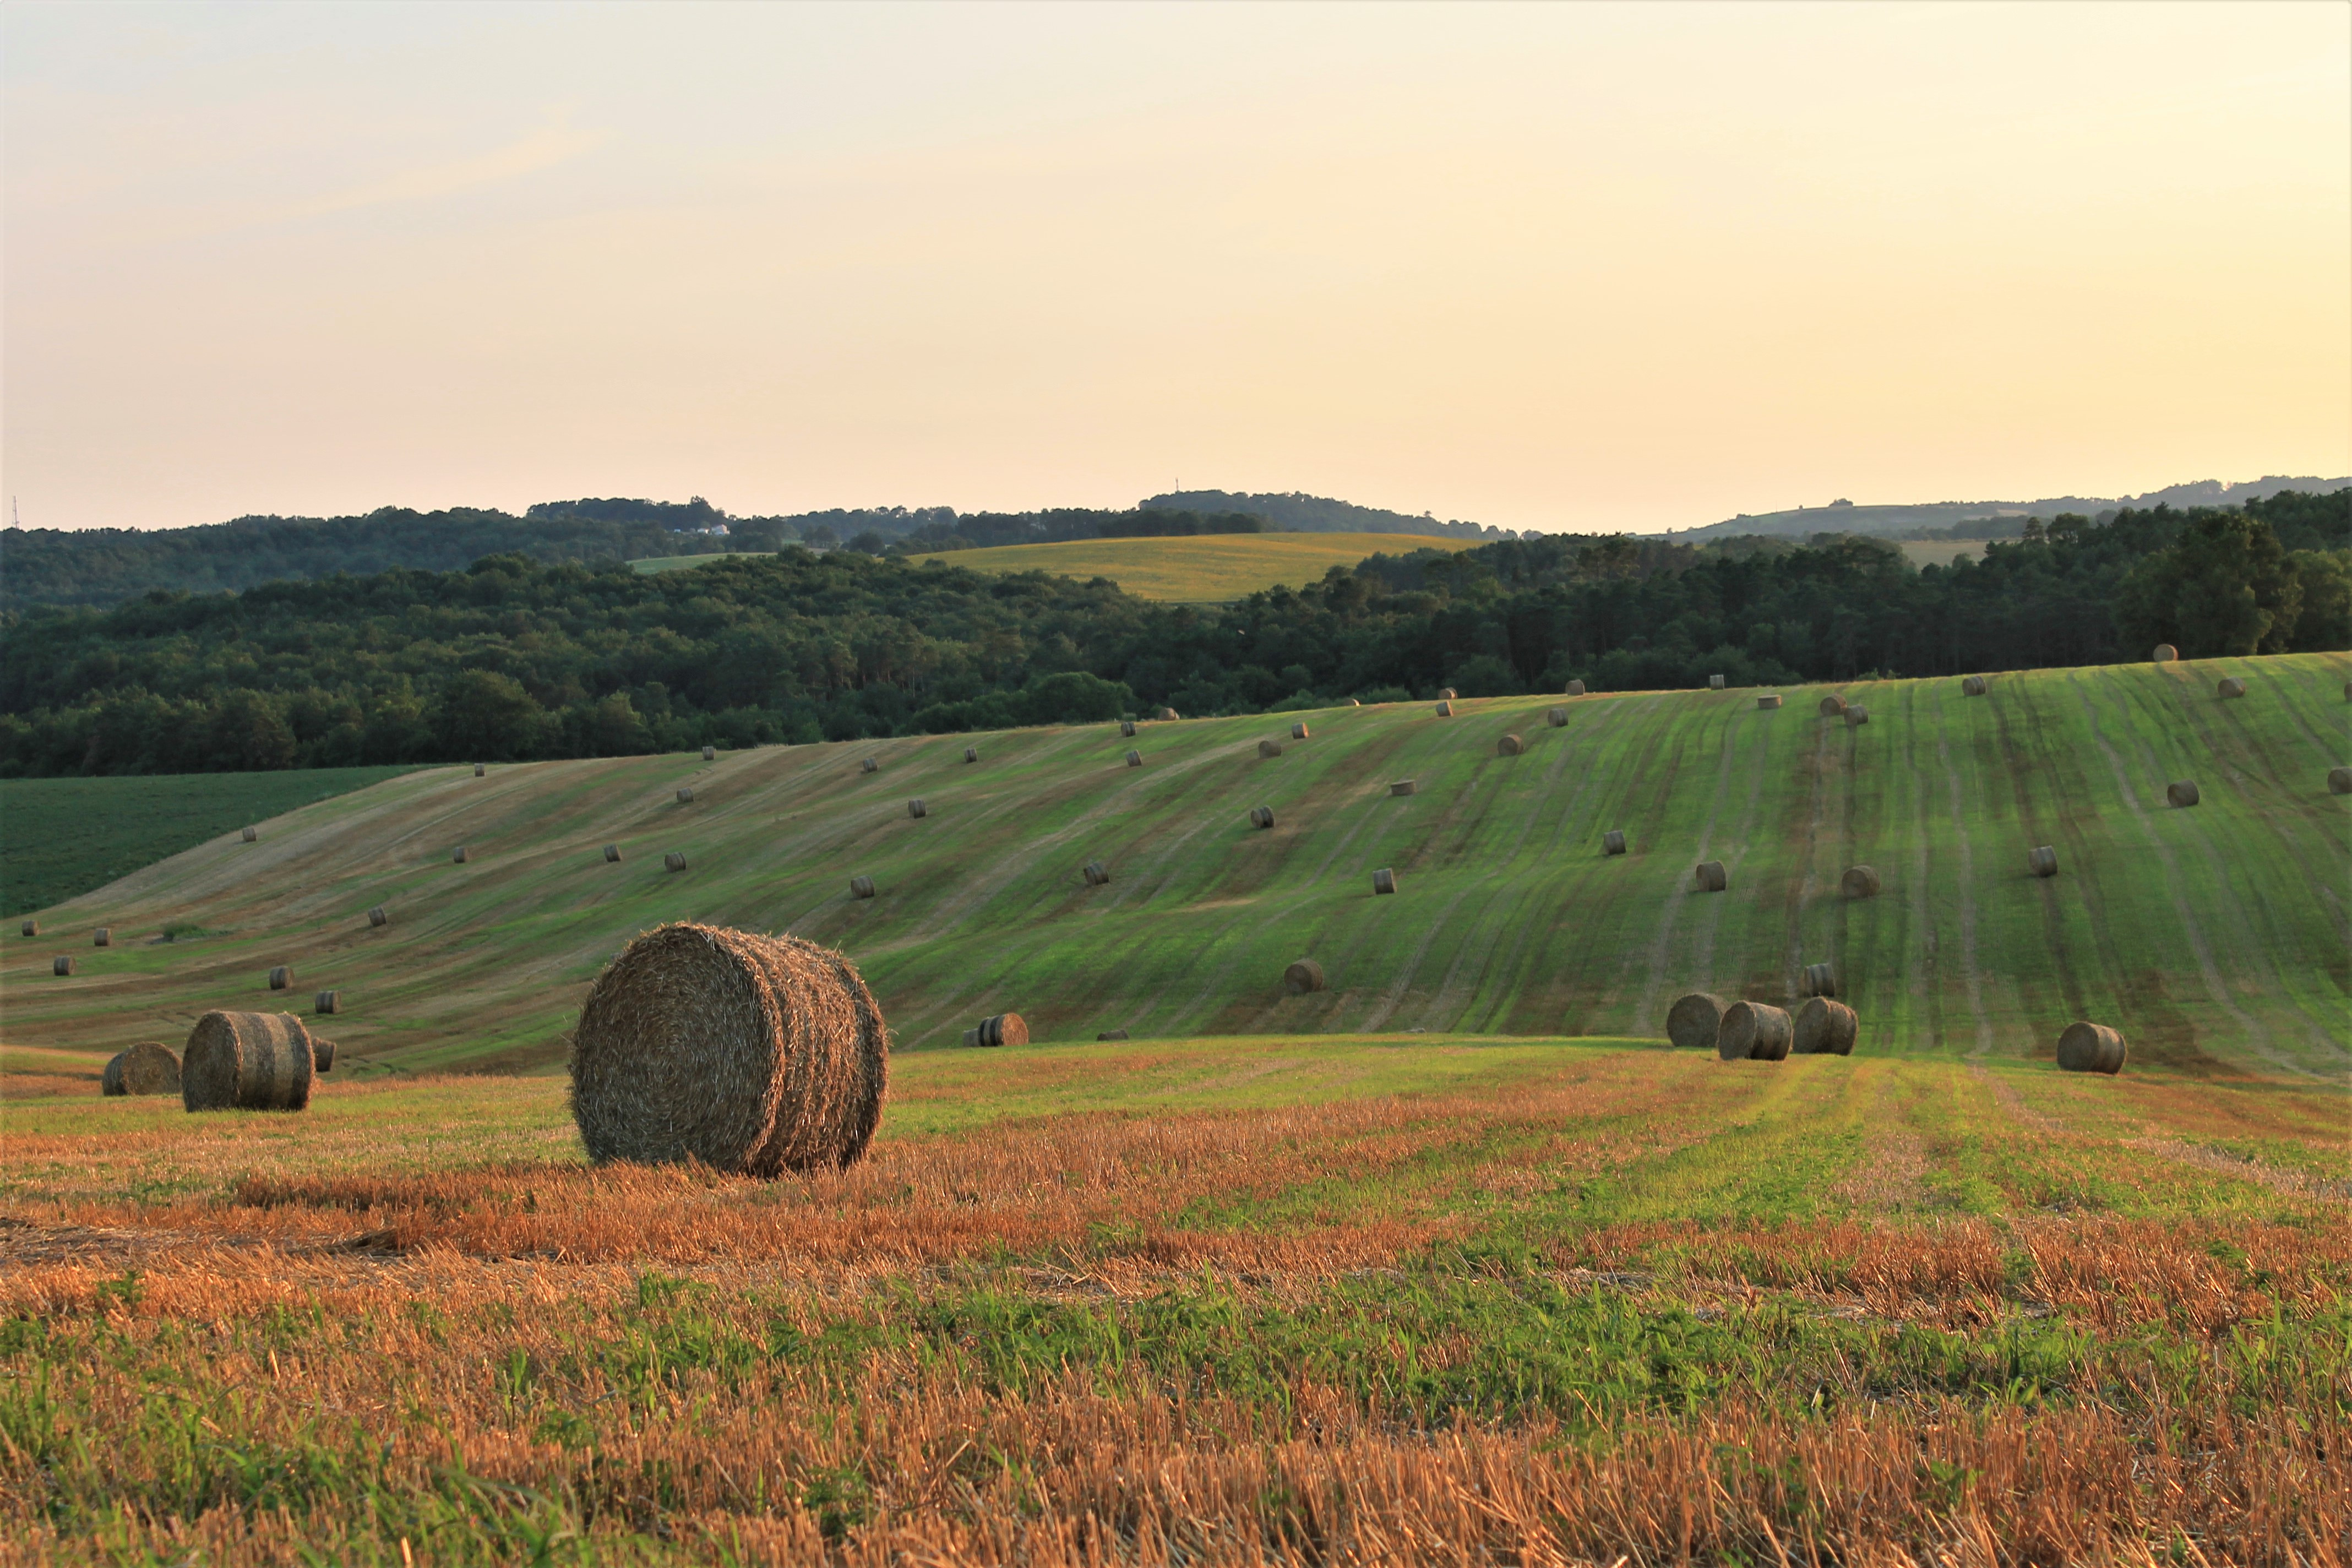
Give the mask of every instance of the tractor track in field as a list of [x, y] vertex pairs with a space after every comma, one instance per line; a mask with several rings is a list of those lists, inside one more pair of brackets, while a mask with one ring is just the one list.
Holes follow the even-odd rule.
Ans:
[[1952, 825], [1958, 861], [1959, 918], [1961, 952], [1967, 999], [1975, 1022], [1976, 1046], [1970, 1056], [1980, 1058], [1990, 1054], [1994, 1042], [1994, 1030], [1984, 1011], [1982, 980], [1977, 952], [1977, 911], [1974, 895], [1973, 858], [1963, 808], [1964, 791], [1959, 773], [1951, 754], [1942, 706], [1938, 705], [1937, 752], [1948, 784]]
[[1822, 834], [1827, 813], [1827, 763], [1831, 755], [1831, 738], [1825, 727], [1816, 721], [1807, 765], [1808, 784], [1804, 821], [1798, 845], [1802, 874], [1790, 879], [1790, 894], [1784, 903], [1783, 978], [1792, 995], [1802, 993], [1799, 983], [1805, 964], [1805, 920], [1819, 896], [1818, 857]]
[[1916, 755], [1918, 741], [1915, 704], [1906, 704], [1903, 769], [1907, 787], [1908, 820], [1913, 847], [1906, 908], [1919, 934], [1923, 959], [1909, 976], [1911, 996], [1918, 1016], [1925, 1021], [1930, 1047], [1940, 1048], [1944, 1043], [1942, 996], [1944, 975], [1940, 931], [1930, 893], [1933, 873], [1931, 845], [1926, 827], [1928, 818], [1925, 773]]
[[[1693, 891], [1691, 877], [1680, 877], [1666, 899], [1656, 932], [1646, 952], [1648, 971], [1635, 1010], [1637, 1019], [1646, 1020], [1655, 1015], [1657, 995], [1663, 982], [1674, 932], [1683, 906]], [[1721, 743], [1718, 774], [1707, 816], [1699, 832], [1696, 853], [1697, 863], [1704, 863], [1709, 856], [1715, 826], [1732, 778], [1733, 749], [1727, 743]]]

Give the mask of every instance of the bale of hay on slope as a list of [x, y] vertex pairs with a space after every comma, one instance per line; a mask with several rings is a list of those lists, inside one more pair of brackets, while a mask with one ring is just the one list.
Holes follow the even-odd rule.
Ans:
[[1851, 1055], [1858, 1035], [1858, 1023], [1853, 1008], [1818, 994], [1799, 1008], [1792, 1022], [1792, 1052], [1801, 1055], [1822, 1054]]
[[1843, 716], [1846, 723], [1851, 727], [1857, 727], [1866, 724], [1869, 721], [1869, 713], [1867, 708], [1862, 704], [1849, 704], [1843, 710]]
[[704, 762], [714, 762], [717, 755], [716, 746], [705, 744], [701, 749], [701, 757]]
[[2177, 781], [2167, 785], [2167, 800], [2172, 807], [2189, 807], [2198, 805], [2201, 797], [2198, 786], [2193, 781]]
[[1601, 837], [1604, 856], [1621, 856], [1627, 853], [1627, 839], [1622, 830], [1606, 830]]
[[316, 1014], [324, 1016], [340, 1014], [340, 989], [324, 989], [316, 993], [314, 1010]]
[[75, 971], [76, 960], [69, 955], [58, 955], [53, 958], [53, 976], [71, 976]]
[[603, 858], [605, 863], [619, 863], [623, 858], [623, 854], [617, 844], [607, 844], [603, 847]]
[[1435, 706], [1434, 710], [1437, 717], [1453, 717], [1454, 710], [1451, 698], [1440, 700]]
[[861, 773], [869, 774], [878, 772], [879, 765], [878, 759], [869, 756], [861, 760], [860, 766]]
[[1310, 732], [1309, 727], [1303, 721], [1292, 724], [1289, 733], [1292, 740], [1302, 741], [1309, 738]]
[[680, 872], [687, 868], [687, 857], [681, 852], [673, 851], [666, 854], [664, 861], [666, 869], [670, 872]]
[[1022, 1016], [1015, 1012], [985, 1017], [966, 1036], [967, 1043], [983, 1047], [1013, 1047], [1024, 1046], [1031, 1042], [1030, 1031]]
[[1967, 697], [1981, 697], [1987, 695], [1988, 686], [1985, 677], [1972, 675], [1964, 678], [1962, 684], [1963, 694]]
[[1793, 1024], [1786, 1011], [1768, 1005], [1742, 1000], [1725, 1008], [1716, 1042], [1720, 1059], [1780, 1061], [1790, 1054], [1793, 1035]]
[[963, 759], [966, 763], [976, 763], [980, 759], [978, 750], [972, 747], [964, 748]]
[[1821, 715], [1826, 717], [1842, 717], [1848, 705], [1842, 696], [1833, 693], [1826, 695], [1821, 700], [1818, 710]]
[[111, 946], [110, 928], [105, 927], [94, 928], [92, 941], [93, 946], [102, 948]]
[[[2331, 769], [2327, 776], [2327, 784], [2331, 793], [2339, 795], [2352, 794], [2352, 767], [2340, 766]], [[31, 922], [27, 922], [28, 929], [26, 934], [34, 934]]]
[[1156, 718], [1161, 721], [1176, 721], [1180, 716], [1176, 710], [1171, 707], [1163, 706], [1157, 710]]
[[1458, 696], [1457, 690], [1452, 687], [1442, 688], [1438, 695], [1442, 700], [1450, 701]]
[[1699, 890], [1719, 893], [1727, 889], [1727, 871], [1721, 861], [1707, 861], [1696, 866], [1696, 875]]
[[[366, 917], [371, 929], [381, 929], [389, 923], [388, 912], [383, 905], [371, 907], [368, 910]], [[617, 855], [608, 855], [608, 858], [617, 858]]]
[[291, 989], [294, 980], [294, 973], [290, 965], [273, 966], [268, 973], [268, 988], [274, 991]]
[[1714, 1049], [1725, 1005], [1715, 994], [1698, 992], [1679, 996], [1670, 1007], [1664, 1025], [1671, 1046], [1686, 1049]]
[[1144, 764], [1139, 751], [1131, 749], [1125, 753], [1125, 759], [1126, 765], [1131, 768], [1139, 768]]
[[927, 803], [919, 797], [907, 801], [907, 813], [911, 819], [922, 819], [928, 816]]
[[1555, 706], [1548, 710], [1546, 715], [1546, 721], [1549, 727], [1559, 728], [1565, 727], [1569, 721], [1569, 713], [1567, 708]]
[[1284, 987], [1286, 994], [1294, 995], [1324, 991], [1326, 987], [1326, 977], [1320, 963], [1311, 959], [1301, 959], [1289, 964], [1284, 973]]
[[1572, 697], [1581, 696], [1587, 693], [1587, 685], [1582, 679], [1572, 679], [1567, 682], [1564, 694]]
[[139, 1096], [180, 1093], [182, 1070], [179, 1056], [159, 1042], [141, 1042], [110, 1058], [102, 1072], [101, 1091], [104, 1096]]
[[1248, 819], [1253, 828], [1270, 829], [1275, 826], [1275, 815], [1270, 806], [1261, 805], [1249, 808]]
[[771, 1180], [786, 1171], [845, 1166], [862, 1157], [881, 1118], [887, 1089], [888, 1040], [882, 1014], [856, 968], [842, 954], [800, 939], [679, 922], [640, 934], [599, 974], [581, 1011], [571, 1055], [572, 1109], [587, 1152], [594, 1161], [660, 1163], [696, 1160], [721, 1171]]
[[2042, 846], [2032, 848], [2029, 853], [2029, 868], [2033, 876], [2045, 879], [2054, 877], [2058, 870], [2057, 858], [2053, 846]]
[[252, 826], [247, 826], [241, 831], [241, 837], [242, 841], [248, 844], [257, 842], [258, 837], [257, 828]]
[[182, 1058], [182, 1094], [184, 1108], [191, 1111], [234, 1110], [299, 1111], [308, 1107], [320, 1056], [320, 1044], [299, 1017], [289, 1014], [215, 1011], [204, 1014], [192, 1031]]
[[25, 938], [36, 937], [39, 934], [40, 927], [37, 920], [26, 919], [21, 922], [20, 931]]
[[1864, 899], [1876, 896], [1882, 890], [1882, 879], [1874, 868], [1867, 865], [1859, 865], [1848, 868], [1842, 877], [1841, 886], [1843, 895], [1849, 899]]
[[1399, 797], [1411, 796], [1415, 793], [1416, 784], [1413, 780], [1393, 781], [1390, 786], [1391, 795]]
[[1525, 742], [1519, 735], [1514, 732], [1507, 732], [1497, 740], [1497, 754], [1506, 757], [1522, 755], [1525, 750]]
[[454, 847], [452, 854], [452, 862], [457, 864], [466, 864], [468, 858], [467, 847], [462, 844]]
[[2159, 663], [2170, 662], [2178, 658], [2178, 654], [2175, 646], [2168, 643], [2159, 643], [2152, 651], [2151, 658], [2153, 662]]
[[1262, 759], [1269, 759], [1280, 756], [1284, 749], [1279, 742], [1269, 740], [1261, 740], [1257, 744], [1257, 754]]
[[1129, 1030], [1121, 1027], [1097, 1033], [1097, 1038], [1098, 1042], [1108, 1041], [1122, 1041], [1130, 1038]]
[[1714, 674], [1709, 677], [1708, 682], [1710, 689], [1723, 689], [1726, 686], [1726, 677], [1721, 674]]
[[2243, 698], [2247, 690], [2245, 681], [2239, 677], [2223, 678], [2218, 684], [2217, 690], [2218, 697], [2223, 700]]
[[486, 768], [484, 764], [478, 763], [473, 765], [473, 773], [475, 777], [479, 778], [486, 776]]
[[1098, 860], [1090, 860], [1082, 868], [1082, 877], [1087, 886], [1096, 887], [1108, 885], [1111, 879], [1106, 865]]
[[1803, 966], [1800, 977], [1800, 992], [1801, 995], [1811, 997], [1831, 997], [1836, 995], [1838, 989], [1832, 966], [1826, 962]]
[[852, 897], [856, 900], [870, 900], [877, 897], [877, 886], [871, 876], [863, 874], [852, 876], [849, 884]]
[[1123, 738], [1134, 738], [1138, 733], [1138, 726], [1134, 721], [1121, 721], [1118, 731]]
[[2079, 1020], [2069, 1025], [2062, 1033], [2057, 1043], [2057, 1062], [2060, 1069], [2072, 1072], [2096, 1072], [2111, 1075], [2118, 1073], [2126, 1061], [2127, 1047], [2124, 1037], [2113, 1028]]
[[1397, 891], [1397, 879], [1392, 868], [1379, 868], [1374, 871], [1372, 877], [1373, 890], [1376, 895], [1391, 895]]
[[1773, 693], [1759, 694], [1756, 706], [1760, 710], [1777, 710], [1782, 706], [1783, 700], [1780, 694]]
[[677, 804], [691, 804], [695, 799], [694, 790], [690, 785], [676, 789], [676, 800]]

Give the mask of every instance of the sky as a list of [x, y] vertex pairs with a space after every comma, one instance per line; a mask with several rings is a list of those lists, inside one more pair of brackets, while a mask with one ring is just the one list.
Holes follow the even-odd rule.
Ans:
[[1307, 492], [1519, 529], [1652, 531], [1803, 504], [2131, 494], [2189, 479], [2352, 472], [2352, 8], [2340, 4], [1586, 5], [41, 5], [0, 11], [5, 179], [0, 195], [0, 487], [26, 527], [175, 527], [245, 516], [696, 494], [737, 515], [853, 506], [1124, 506], [1171, 487]]

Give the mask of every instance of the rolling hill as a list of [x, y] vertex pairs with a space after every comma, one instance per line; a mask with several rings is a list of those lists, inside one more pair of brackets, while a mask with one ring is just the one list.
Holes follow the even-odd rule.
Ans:
[[[1250, 1033], [1657, 1034], [1666, 1003], [1690, 988], [1786, 1001], [1802, 963], [1831, 961], [1864, 1021], [1861, 1052], [2046, 1057], [2060, 1026], [2081, 1016], [2121, 1026], [2141, 1060], [2345, 1074], [2352, 800], [2327, 793], [2326, 771], [2347, 761], [2342, 654], [1997, 675], [1980, 700], [1947, 679], [1849, 685], [1873, 717], [1858, 730], [1815, 713], [1823, 689], [1791, 689], [1777, 711], [1741, 689], [1462, 701], [1449, 720], [1419, 704], [1149, 725], [1130, 742], [1113, 725], [751, 750], [708, 763], [676, 755], [418, 772], [289, 813], [248, 846], [228, 834], [44, 913], [41, 937], [0, 936], [6, 1043], [103, 1052], [147, 1037], [176, 1041], [205, 1008], [268, 1006], [265, 971], [290, 963], [303, 1005], [318, 985], [344, 994], [333, 1033], [362, 1065], [522, 1070], [554, 1067], [587, 981], [633, 931], [680, 918], [793, 931], [844, 948], [865, 970], [904, 1049], [951, 1045], [979, 1016], [1016, 1008], [1044, 1038]], [[1300, 955], [1322, 961], [1331, 990], [1286, 998], [1281, 971]], [[1883, 893], [1849, 902], [1838, 879], [1855, 862], [1881, 871]], [[1693, 891], [1692, 865], [1717, 858], [1730, 870], [1727, 894]], [[1271, 759], [1255, 750], [1295, 717], [1312, 731]], [[2053, 844], [2059, 877], [2030, 878], [2026, 849]], [[2202, 804], [2168, 809], [2167, 783], [2197, 780]], [[1373, 868], [1395, 868], [1399, 896], [1371, 896]], [[1632, 853], [1604, 858], [1601, 833], [1624, 829]], [[2218, 678], [2246, 677], [2244, 700], [2217, 700]], [[75, 953], [81, 973], [52, 979], [50, 955]], [[1113, 879], [1089, 889], [1078, 871], [1098, 858]], [[852, 900], [852, 874], [873, 876], [880, 897]], [[158, 942], [167, 921], [214, 934]], [[1525, 755], [1496, 754], [1505, 731], [1526, 738]], [[1260, 804], [1276, 814], [1271, 832], [1244, 820]]]
[[1099, 576], [1115, 580], [1127, 593], [1155, 600], [1192, 604], [1228, 602], [1282, 584], [1296, 587], [1318, 579], [1333, 565], [1352, 565], [1374, 553], [1404, 554], [1422, 548], [1455, 552], [1475, 547], [1479, 540], [1377, 533], [1323, 532], [1089, 540], [960, 551], [908, 557], [917, 562], [938, 561], [982, 572], [1003, 573], [1039, 571], [1085, 581]]

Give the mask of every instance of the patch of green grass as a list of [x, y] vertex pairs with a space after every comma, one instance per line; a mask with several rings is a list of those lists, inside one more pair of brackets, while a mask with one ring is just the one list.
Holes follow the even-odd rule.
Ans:
[[1090, 540], [947, 552], [909, 557], [917, 563], [937, 562], [986, 573], [1041, 572], [1084, 581], [1102, 576], [1117, 582], [1127, 593], [1148, 599], [1195, 604], [1228, 602], [1282, 584], [1297, 587], [1320, 579], [1332, 565], [1352, 566], [1376, 552], [1401, 556], [1424, 548], [1456, 552], [1477, 542], [1446, 537], [1363, 533], [1291, 533]]

